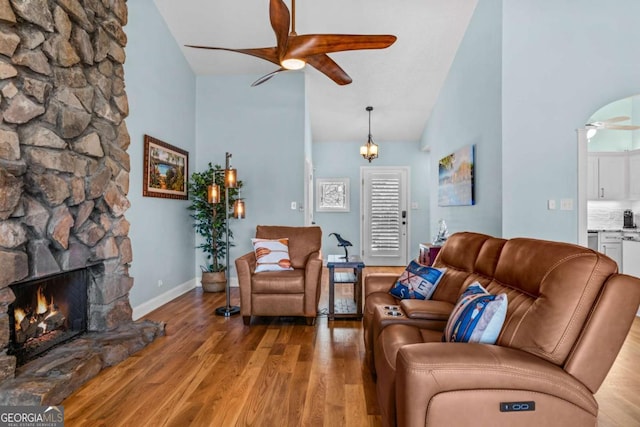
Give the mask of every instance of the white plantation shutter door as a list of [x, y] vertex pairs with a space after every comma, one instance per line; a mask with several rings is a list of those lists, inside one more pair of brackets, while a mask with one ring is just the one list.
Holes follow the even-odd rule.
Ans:
[[400, 196], [399, 192], [400, 188], [400, 180], [397, 178], [373, 178], [371, 184], [371, 248], [373, 253], [382, 255], [391, 252], [397, 252], [400, 244]]
[[405, 199], [404, 195], [406, 184], [402, 171], [396, 170], [383, 171], [365, 171], [364, 186], [365, 199], [364, 214], [364, 253], [365, 263], [372, 265], [406, 265], [406, 218], [401, 217], [404, 210], [406, 215]]

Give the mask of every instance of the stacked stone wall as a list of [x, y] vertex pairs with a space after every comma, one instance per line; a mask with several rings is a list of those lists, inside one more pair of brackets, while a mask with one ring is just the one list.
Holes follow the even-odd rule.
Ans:
[[132, 260], [131, 243], [128, 237], [129, 225], [123, 214], [130, 207], [128, 201], [130, 161], [127, 149], [131, 140], [124, 120], [129, 112], [123, 68], [127, 38], [123, 28], [127, 23], [127, 5], [125, 0], [0, 0], [0, 200], [0, 380], [13, 376], [15, 361], [6, 352], [9, 336], [8, 306], [14, 299], [9, 284], [93, 265], [89, 294], [89, 330], [107, 331], [131, 321], [132, 310], [127, 296], [134, 280], [128, 275], [128, 265]]

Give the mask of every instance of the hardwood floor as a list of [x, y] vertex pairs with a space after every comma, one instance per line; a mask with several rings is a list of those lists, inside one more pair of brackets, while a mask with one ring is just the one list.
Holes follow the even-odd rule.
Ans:
[[[245, 327], [240, 316], [227, 319], [213, 315], [214, 308], [224, 305], [224, 293], [203, 293], [198, 287], [145, 317], [167, 323], [166, 335], [119, 365], [105, 370], [63, 402], [66, 426], [181, 426], [379, 426], [380, 422], [374, 383], [363, 362], [364, 348], [361, 321], [339, 320], [328, 322], [326, 316], [319, 317], [315, 326], [306, 326], [302, 319], [259, 319], [250, 327]], [[640, 358], [640, 320], [636, 319], [631, 332], [613, 368], [596, 396], [600, 405], [599, 425], [604, 427], [640, 425], [640, 376], [637, 365]], [[327, 308], [326, 270], [320, 308]], [[232, 289], [232, 303], [239, 304], [237, 289]]]

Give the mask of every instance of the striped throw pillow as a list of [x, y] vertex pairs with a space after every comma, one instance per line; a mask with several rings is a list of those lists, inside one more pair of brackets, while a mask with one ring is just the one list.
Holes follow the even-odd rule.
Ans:
[[480, 283], [474, 282], [462, 294], [454, 307], [445, 329], [443, 341], [448, 342], [466, 342], [492, 344], [496, 342], [502, 328], [506, 315], [508, 300], [506, 294], [492, 295], [485, 290]]
[[252, 241], [257, 262], [255, 273], [267, 271], [282, 271], [293, 270], [290, 259], [288, 248], [289, 241], [288, 238], [274, 239], [275, 240], [254, 238], [253, 237]]

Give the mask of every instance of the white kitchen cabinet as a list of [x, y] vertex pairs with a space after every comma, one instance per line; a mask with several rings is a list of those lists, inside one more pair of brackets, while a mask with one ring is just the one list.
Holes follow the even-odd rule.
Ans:
[[634, 200], [640, 200], [640, 153], [634, 152], [629, 155], [629, 199]]
[[623, 266], [622, 273], [630, 275], [640, 277], [640, 241], [633, 241], [625, 240], [622, 242], [623, 246]]
[[614, 153], [610, 154], [598, 154], [598, 200], [621, 200], [627, 198], [627, 157], [626, 153]]
[[599, 181], [598, 183], [599, 168], [598, 161], [599, 159], [597, 155], [589, 155], [587, 165], [588, 169], [587, 190], [587, 196], [588, 200], [599, 200]]
[[618, 265], [619, 272], [620, 270], [621, 272], [623, 263], [622, 256], [622, 232], [599, 232], [599, 251], [614, 260]]

